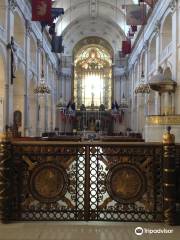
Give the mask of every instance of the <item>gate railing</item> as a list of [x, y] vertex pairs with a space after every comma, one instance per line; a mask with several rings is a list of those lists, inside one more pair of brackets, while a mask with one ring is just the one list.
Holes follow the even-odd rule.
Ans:
[[143, 143], [123, 143], [79, 142], [68, 143], [39, 141], [33, 142], [11, 142], [3, 141], [1, 145], [0, 160], [0, 202], [1, 216], [3, 221], [39, 221], [43, 220], [52, 221], [98, 221], [159, 222], [164, 221], [170, 224], [174, 224], [176, 215], [176, 203], [180, 202], [176, 194], [178, 180], [175, 176], [175, 170], [179, 172], [179, 158], [180, 146], [167, 141], [167, 135], [163, 144]]

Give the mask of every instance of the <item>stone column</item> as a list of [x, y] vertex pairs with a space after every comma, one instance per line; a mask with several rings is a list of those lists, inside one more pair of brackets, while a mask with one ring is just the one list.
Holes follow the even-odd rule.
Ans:
[[145, 59], [144, 68], [145, 82], [148, 82], [148, 78], [149, 66], [149, 59], [148, 52], [149, 54], [148, 49], [148, 45], [149, 47], [148, 43], [149, 45], [148, 41], [145, 41], [143, 48], [145, 52]]
[[[50, 116], [51, 114], [50, 119], [50, 127], [51, 131], [55, 131], [54, 130], [55, 127], [53, 123], [54, 115], [53, 115], [56, 110], [55, 105], [56, 107], [55, 98], [54, 87], [52, 87], [57, 85], [56, 84], [56, 82], [54, 80], [53, 68], [52, 66], [51, 77], [51, 97], [50, 95], [51, 99], [51, 103]], [[58, 88], [56, 87], [56, 92]]]
[[157, 21], [155, 25], [155, 30], [154, 30], [156, 33], [156, 70], [158, 70], [160, 59], [160, 28], [161, 24], [160, 26], [160, 21]]
[[[6, 68], [7, 76], [5, 86], [5, 98], [4, 102], [5, 108], [5, 125], [12, 126], [13, 122], [13, 86], [11, 83], [11, 70], [10, 72], [11, 66], [11, 54], [8, 48], [7, 49], [7, 61]], [[14, 30], [14, 14], [13, 14], [17, 6], [17, 5], [16, 1], [8, 1], [7, 18], [7, 43], [10, 43], [11, 41], [11, 36], [13, 36]]]
[[29, 110], [28, 105], [29, 107], [28, 101], [29, 103], [28, 95], [29, 75], [29, 68], [30, 50], [30, 34], [32, 30], [31, 25], [31, 24], [27, 19], [25, 23], [26, 24], [26, 28], [25, 45], [25, 63], [26, 61], [25, 70], [25, 76], [24, 93], [24, 125], [23, 134], [26, 136], [30, 135], [29, 134]]
[[162, 114], [161, 113], [160, 110], [161, 112], [161, 95], [157, 92], [155, 92], [155, 113], [153, 114], [158, 115]]
[[[41, 74], [40, 68], [41, 69], [40, 67], [41, 61], [41, 55], [42, 47], [42, 43], [38, 38], [37, 43], [37, 87], [40, 82]], [[37, 93], [36, 100], [36, 104], [37, 102], [36, 107], [36, 133], [38, 137], [40, 134], [40, 105], [39, 96]]]
[[39, 95], [39, 126], [40, 134], [41, 136], [42, 132], [46, 131], [46, 124], [45, 126], [46, 121], [45, 120], [46, 106], [45, 101], [46, 103], [46, 97], [45, 95], [41, 95], [40, 97]]
[[178, 25], [179, 20], [178, 17], [179, 14], [176, 12], [178, 12], [176, 0], [171, 0], [169, 7], [171, 11], [172, 17], [172, 78], [173, 80], [177, 80], [177, 59], [178, 55], [177, 46], [177, 42], [179, 30]]
[[[45, 115], [44, 124], [44, 130], [45, 132], [48, 131], [48, 124], [49, 126], [48, 119], [48, 105], [49, 97], [46, 95], [44, 99], [45, 101], [45, 107], [44, 111], [45, 109], [44, 117]], [[45, 79], [47, 86], [49, 83], [49, 68], [48, 64], [49, 60], [47, 52], [45, 55], [46, 57], [45, 73], [45, 78], [46, 80]]]
[[134, 67], [132, 70], [132, 100], [131, 113], [132, 111], [131, 120], [131, 126], [134, 131], [135, 129], [135, 92], [134, 94], [135, 86], [135, 76], [134, 78], [135, 73], [134, 72]]
[[[178, 0], [178, 4], [176, 4], [176, 1], [171, 1], [171, 4], [170, 4], [172, 12], [172, 29], [174, 30], [172, 36], [172, 55], [173, 65], [176, 63], [176, 66], [173, 66], [172, 71], [173, 71], [172, 75], [174, 76], [173, 80], [177, 81], [177, 85], [175, 95], [175, 114], [180, 114], [180, 75], [180, 67], [179, 69], [180, 61], [180, 49], [178, 46], [180, 42], [180, 33], [179, 29], [180, 25], [179, 18], [178, 18], [180, 10], [180, 5]], [[175, 72], [175, 67], [176, 69], [176, 73]], [[175, 74], [177, 75], [175, 77], [174, 74]], [[175, 31], [177, 32], [174, 32]]]
[[175, 94], [173, 93], [171, 93], [171, 107], [172, 111], [171, 114], [174, 115], [175, 115]]
[[166, 115], [170, 115], [172, 111], [171, 107], [172, 109], [171, 102], [171, 97], [169, 92], [166, 92], [162, 95], [164, 95], [164, 105], [162, 111], [163, 111], [162, 114]]
[[144, 95], [140, 94], [138, 94], [138, 111], [139, 109], [138, 116], [138, 124], [137, 122], [138, 127], [138, 129], [137, 127], [138, 132], [142, 133], [144, 128], [144, 119], [145, 121], [144, 116]]
[[[136, 127], [135, 127], [137, 132], [139, 132], [139, 128], [140, 112], [140, 103], [141, 105], [140, 101], [141, 102], [140, 96], [141, 95], [137, 94], [137, 98], [136, 111]], [[140, 67], [140, 55], [138, 55], [138, 60], [136, 61], [138, 61], [137, 65], [138, 63], [137, 67], [138, 65], [137, 77], [136, 81], [138, 81], [138, 86], [140, 83], [141, 76]]]

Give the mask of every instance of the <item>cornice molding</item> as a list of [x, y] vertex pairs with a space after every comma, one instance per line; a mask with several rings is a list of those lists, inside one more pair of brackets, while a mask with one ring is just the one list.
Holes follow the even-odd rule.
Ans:
[[25, 21], [26, 29], [26, 36], [30, 36], [32, 32], [32, 26], [31, 21], [30, 21], [26, 19]]

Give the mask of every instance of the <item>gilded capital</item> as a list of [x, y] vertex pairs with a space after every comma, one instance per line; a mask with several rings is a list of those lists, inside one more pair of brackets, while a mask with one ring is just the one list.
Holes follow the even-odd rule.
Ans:
[[30, 35], [32, 31], [32, 26], [30, 21], [26, 19], [26, 23], [25, 21], [26, 25], [26, 35], [29, 36], [30, 36]]
[[144, 43], [143, 48], [144, 50], [148, 50], [149, 41], [147, 39]]
[[41, 51], [42, 49], [42, 41], [38, 39], [37, 40], [37, 45], [38, 51]]
[[172, 13], [175, 11], [176, 7], [176, 0], [172, 0], [169, 4], [169, 8], [170, 8]]
[[12, 11], [14, 11], [16, 9], [17, 5], [17, 0], [8, 0], [9, 5], [9, 9]]
[[157, 34], [159, 34], [160, 30], [161, 23], [158, 19], [157, 22], [155, 24], [154, 32]]

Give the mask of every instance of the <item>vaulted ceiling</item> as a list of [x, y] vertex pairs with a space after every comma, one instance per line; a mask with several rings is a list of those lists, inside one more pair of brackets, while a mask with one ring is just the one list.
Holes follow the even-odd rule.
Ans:
[[121, 42], [127, 32], [129, 28], [126, 24], [125, 17], [125, 10], [123, 9], [123, 5], [128, 4], [137, 4], [139, 0], [54, 0], [53, 7], [59, 7], [64, 8], [65, 14], [58, 20], [57, 25], [57, 31], [58, 35], [62, 34], [64, 39], [65, 55], [72, 55], [72, 50], [76, 43], [80, 40], [86, 37], [91, 36], [98, 36], [108, 41], [116, 52], [121, 49]]

